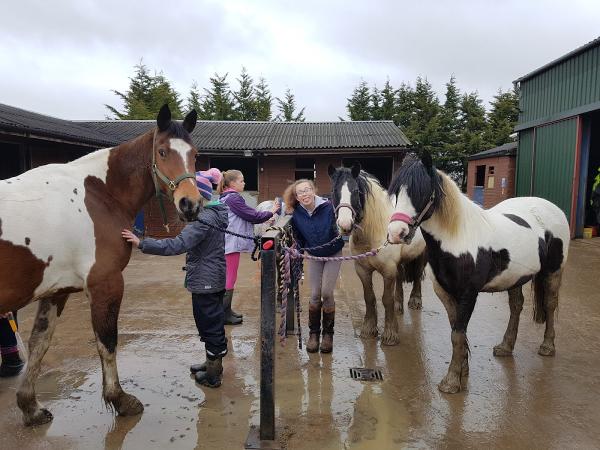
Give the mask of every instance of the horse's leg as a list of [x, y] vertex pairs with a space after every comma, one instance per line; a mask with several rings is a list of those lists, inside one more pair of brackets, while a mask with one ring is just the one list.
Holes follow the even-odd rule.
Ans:
[[404, 314], [404, 296], [403, 291], [404, 273], [404, 269], [401, 264], [398, 267], [396, 274], [396, 278], [394, 298], [394, 308], [397, 313]]
[[451, 361], [447, 374], [438, 385], [439, 390], [446, 393], [455, 393], [461, 391], [461, 378], [468, 376], [469, 372], [468, 355], [468, 342], [466, 334], [466, 328], [474, 307], [477, 296], [464, 297], [462, 302], [458, 302], [445, 291], [434, 278], [433, 283], [434, 290], [446, 309], [451, 327], [451, 340], [453, 348]]
[[408, 307], [412, 309], [418, 310], [422, 309], [422, 294], [421, 289], [422, 283], [423, 273], [425, 266], [425, 256], [424, 252], [418, 257], [409, 263], [411, 266], [412, 289], [408, 303]]
[[524, 299], [521, 286], [508, 290], [510, 310], [510, 317], [506, 331], [502, 342], [498, 345], [494, 347], [493, 352], [494, 356], [508, 356], [512, 355], [517, 336], [520, 316], [522, 310]]
[[25, 426], [44, 424], [51, 421], [54, 416], [38, 402], [35, 391], [35, 383], [39, 375], [41, 362], [49, 347], [58, 317], [61, 313], [69, 294], [57, 294], [51, 297], [47, 297], [38, 301], [38, 307], [29, 342], [29, 354], [27, 367], [25, 375], [17, 392], [17, 403], [23, 414]]
[[376, 300], [372, 282], [373, 269], [363, 267], [359, 262], [355, 262], [355, 270], [363, 286], [363, 292], [366, 309], [364, 318], [360, 333], [360, 337], [367, 338], [375, 337], [378, 335], [377, 322], [377, 317]]
[[101, 361], [103, 376], [103, 398], [107, 405], [111, 405], [121, 415], [126, 416], [140, 414], [143, 410], [143, 405], [135, 396], [125, 393], [120, 385], [116, 361], [116, 352], [118, 331], [117, 326], [118, 316], [123, 293], [124, 283], [121, 272], [117, 272], [101, 274], [93, 269], [88, 278], [87, 291], [90, 301], [92, 323], [96, 339], [97, 347]]
[[558, 305], [558, 298], [562, 275], [562, 269], [546, 276], [542, 282], [544, 283], [544, 307], [546, 315], [546, 325], [543, 342], [538, 350], [538, 354], [545, 356], [555, 356], [555, 348], [554, 341], [555, 337], [554, 320], [554, 312]]
[[385, 321], [384, 330], [382, 335], [381, 342], [384, 345], [397, 345], [399, 342], [399, 328], [396, 316], [394, 312], [394, 284], [396, 281], [396, 276], [393, 274], [383, 274], [384, 286], [382, 301], [385, 311]]

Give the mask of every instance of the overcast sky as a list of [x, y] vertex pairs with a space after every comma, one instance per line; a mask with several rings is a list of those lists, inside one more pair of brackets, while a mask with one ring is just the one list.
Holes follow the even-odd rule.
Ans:
[[306, 107], [306, 120], [337, 120], [338, 116], [347, 117], [346, 100], [361, 79], [380, 88], [388, 77], [394, 87], [403, 81], [413, 84], [417, 76], [427, 77], [443, 102], [446, 82], [453, 73], [461, 91], [477, 91], [487, 103], [499, 89], [511, 89], [513, 80], [586, 43], [600, 35], [600, 0], [541, 1], [425, 0], [340, 1], [314, 0], [289, 1], [209, 0], [169, 1], [85, 0], [20, 0], [3, 3], [0, 15], [0, 102], [66, 119], [104, 119], [108, 112], [103, 104], [121, 105], [111, 89], [126, 91], [136, 63], [142, 59], [150, 69], [161, 70], [185, 99], [194, 80], [202, 87], [207, 86], [209, 75], [229, 72], [233, 87], [243, 65], [254, 78], [265, 77], [274, 95], [282, 96], [287, 86], [295, 93], [298, 104]]

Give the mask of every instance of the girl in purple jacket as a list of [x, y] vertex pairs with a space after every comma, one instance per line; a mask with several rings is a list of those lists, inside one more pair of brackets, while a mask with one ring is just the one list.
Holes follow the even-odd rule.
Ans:
[[[223, 171], [223, 177], [217, 189], [220, 194], [220, 201], [229, 207], [228, 231], [247, 236], [254, 236], [253, 225], [265, 222], [271, 219], [280, 206], [277, 200], [274, 205], [272, 211], [258, 211], [247, 205], [240, 193], [244, 191], [245, 183], [243, 173], [238, 170]], [[223, 302], [225, 317], [225, 324], [236, 325], [242, 323], [242, 315], [232, 310], [231, 306], [241, 253], [252, 253], [255, 244], [250, 240], [226, 234], [225, 239], [226, 279], [226, 289]]]

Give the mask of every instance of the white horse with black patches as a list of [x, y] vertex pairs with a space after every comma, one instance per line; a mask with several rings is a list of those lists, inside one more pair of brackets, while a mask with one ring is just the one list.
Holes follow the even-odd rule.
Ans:
[[[366, 310], [361, 330], [361, 337], [374, 337], [378, 336], [376, 300], [373, 288], [373, 272], [377, 271], [382, 275], [384, 282], [382, 300], [385, 310], [385, 323], [381, 341], [384, 345], [395, 345], [399, 343], [399, 329], [394, 309], [403, 314], [403, 282], [412, 282], [413, 286], [408, 304], [410, 309], [421, 309], [421, 283], [425, 261], [425, 243], [419, 231], [409, 244], [397, 245], [388, 245], [381, 249], [377, 255], [355, 260], [355, 270], [362, 283]], [[387, 192], [373, 176], [361, 170], [360, 164], [355, 164], [352, 169], [329, 166], [329, 175], [332, 181], [332, 203], [335, 208], [338, 228], [343, 235], [350, 235], [350, 248], [353, 255], [365, 253], [381, 246], [387, 240], [387, 224], [394, 209]]]
[[447, 374], [438, 386], [442, 392], [453, 393], [461, 391], [461, 379], [468, 374], [468, 344], [466, 331], [479, 292], [492, 292], [509, 291], [510, 319], [502, 342], [494, 348], [494, 356], [511, 356], [515, 344], [523, 302], [522, 285], [533, 279], [534, 295], [534, 320], [538, 323], [546, 323], [544, 338], [538, 352], [542, 357], [555, 355], [554, 336], [554, 313], [557, 306], [562, 273], [567, 258], [570, 235], [568, 222], [562, 210], [544, 199], [532, 197], [514, 198], [502, 202], [488, 210], [483, 210], [463, 195], [455, 184], [447, 175], [433, 167], [430, 155], [426, 152], [421, 160], [413, 156], [407, 157], [390, 186], [390, 192], [396, 195], [395, 211], [388, 227], [390, 242], [402, 243], [419, 225], [427, 244], [428, 262], [432, 270], [434, 290], [446, 308], [451, 326], [452, 358]]
[[36, 425], [52, 421], [52, 414], [37, 401], [35, 382], [39, 374], [41, 362], [49, 346], [57, 321], [70, 294], [84, 290], [89, 299], [92, 322], [102, 366], [104, 401], [121, 415], [133, 415], [143, 412], [143, 405], [136, 397], [123, 391], [119, 381], [116, 362], [117, 324], [124, 286], [122, 272], [128, 263], [132, 248], [121, 236], [121, 229], [130, 228], [138, 211], [159, 190], [170, 198], [183, 219], [194, 220], [203, 204], [195, 182], [195, 157], [197, 153], [189, 135], [196, 123], [196, 114], [193, 110], [181, 124], [172, 122], [169, 108], [165, 105], [158, 114], [157, 127], [130, 141], [113, 148], [99, 150], [67, 164], [54, 164], [38, 167], [16, 177], [0, 182], [0, 314], [16, 310], [36, 300], [39, 304], [29, 343], [29, 358], [26, 372], [17, 394], [17, 402], [27, 425]]

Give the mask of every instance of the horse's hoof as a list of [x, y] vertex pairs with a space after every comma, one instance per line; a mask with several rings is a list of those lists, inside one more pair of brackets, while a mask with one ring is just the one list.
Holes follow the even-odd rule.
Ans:
[[42, 425], [50, 422], [54, 419], [52, 414], [48, 409], [42, 408], [35, 412], [32, 416], [24, 418], [24, 424], [27, 426], [31, 426]]
[[394, 306], [394, 310], [396, 313], [403, 314], [404, 312], [404, 308], [402, 303], [396, 302], [395, 302]]
[[499, 357], [512, 356], [513, 351], [506, 347], [501, 344], [499, 344], [493, 348], [493, 355]]
[[538, 352], [539, 355], [544, 356], [554, 356], [555, 354], [555, 349], [552, 345], [552, 347], [547, 346], [542, 344], [539, 349]]
[[364, 325], [361, 327], [360, 336], [362, 338], [373, 338], [377, 337], [379, 333], [377, 327], [377, 326]]
[[409, 299], [408, 306], [409, 308], [415, 310], [421, 310], [422, 308], [422, 302], [421, 298], [412, 297]]
[[114, 405], [119, 415], [124, 416], [131, 416], [140, 414], [143, 412], [144, 408], [143, 404], [134, 396], [130, 394], [124, 393], [119, 397], [118, 403], [116, 401]]
[[399, 344], [400, 340], [400, 339], [397, 333], [388, 332], [384, 330], [381, 340], [382, 345], [393, 346]]
[[438, 385], [438, 389], [442, 392], [450, 394], [458, 393], [461, 389], [460, 383], [455, 382], [451, 382], [446, 379], [449, 377], [445, 377]]

